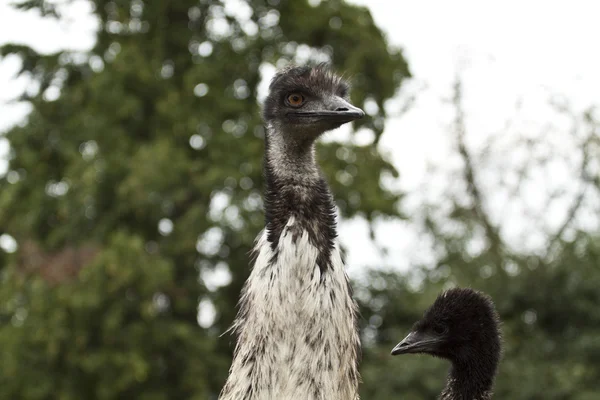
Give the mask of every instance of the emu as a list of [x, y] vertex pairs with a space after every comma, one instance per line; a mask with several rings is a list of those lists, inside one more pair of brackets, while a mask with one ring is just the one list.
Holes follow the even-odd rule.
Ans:
[[264, 104], [265, 140], [264, 174], [266, 187], [264, 199], [266, 225], [257, 240], [254, 251], [255, 263], [241, 293], [238, 314], [231, 329], [238, 336], [229, 376], [220, 395], [220, 400], [307, 400], [358, 400], [360, 342], [357, 327], [357, 306], [352, 297], [337, 238], [335, 206], [330, 190], [316, 162], [314, 142], [323, 133], [364, 116], [363, 111], [348, 102], [349, 85], [323, 65], [315, 67], [291, 67], [278, 73], [270, 83], [270, 92]]
[[501, 336], [499, 326], [500, 321], [493, 302], [489, 296], [468, 288], [455, 288], [442, 293], [425, 313], [422, 319], [416, 322], [411, 331], [392, 351], [392, 355], [419, 353], [424, 353], [449, 360], [452, 364], [445, 387], [438, 398], [442, 400], [491, 400], [494, 381], [501, 355]]

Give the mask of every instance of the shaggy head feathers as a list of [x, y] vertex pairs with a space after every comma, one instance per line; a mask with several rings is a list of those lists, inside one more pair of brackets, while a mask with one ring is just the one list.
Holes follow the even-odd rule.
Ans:
[[454, 288], [442, 293], [425, 313], [422, 319], [414, 324], [413, 331], [426, 332], [442, 338], [436, 355], [455, 361], [478, 356], [480, 352], [486, 353], [481, 355], [487, 357], [494, 365], [499, 361], [500, 353], [500, 341], [499, 318], [491, 298], [485, 294], [468, 288]]
[[271, 82], [269, 89], [269, 94], [264, 104], [263, 115], [263, 119], [267, 122], [276, 118], [282, 110], [284, 97], [290, 93], [295, 92], [299, 92], [309, 97], [323, 98], [330, 95], [335, 95], [347, 100], [350, 92], [350, 85], [340, 76], [334, 73], [327, 64], [320, 64], [314, 67], [302, 66], [303, 67], [293, 66], [284, 69], [277, 73]]
[[392, 354], [424, 353], [451, 360], [452, 366], [446, 386], [439, 398], [443, 400], [491, 400], [493, 384], [501, 355], [501, 336], [499, 326], [499, 318], [491, 298], [483, 293], [470, 289], [455, 288], [442, 293], [425, 313], [422, 319], [415, 323], [410, 334], [392, 350]]

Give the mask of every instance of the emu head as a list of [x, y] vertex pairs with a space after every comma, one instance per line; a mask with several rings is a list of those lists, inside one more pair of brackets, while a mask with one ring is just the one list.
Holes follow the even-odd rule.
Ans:
[[495, 369], [499, 361], [501, 350], [501, 341], [499, 327], [499, 318], [492, 301], [486, 294], [469, 289], [454, 288], [442, 293], [425, 313], [422, 319], [416, 322], [411, 331], [392, 351], [392, 355], [416, 353], [423, 353], [447, 359], [454, 363], [477, 364], [486, 363], [490, 368]]
[[320, 65], [316, 67], [290, 67], [278, 73], [273, 79], [270, 85], [270, 92], [264, 104], [263, 117], [268, 126], [272, 127], [274, 131], [284, 135], [289, 140], [296, 142], [314, 141], [318, 136], [327, 131], [337, 128], [346, 123], [363, 117], [365, 112], [349, 103], [349, 85], [340, 77], [335, 74], [325, 65]]

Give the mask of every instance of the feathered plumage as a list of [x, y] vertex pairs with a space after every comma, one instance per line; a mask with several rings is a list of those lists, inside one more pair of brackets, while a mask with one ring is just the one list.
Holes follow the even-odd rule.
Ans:
[[271, 83], [269, 95], [265, 102], [263, 115], [266, 125], [266, 142], [264, 172], [266, 184], [265, 201], [266, 227], [257, 240], [255, 249], [256, 261], [242, 292], [233, 331], [238, 335], [229, 377], [219, 397], [223, 400], [269, 400], [273, 399], [314, 400], [353, 400], [358, 398], [358, 365], [360, 345], [356, 319], [357, 307], [351, 296], [351, 291], [337, 241], [335, 208], [332, 196], [315, 160], [314, 142], [319, 135], [365, 114], [347, 101], [348, 85], [324, 66], [314, 68], [292, 67], [277, 74]]
[[425, 313], [422, 319], [416, 322], [408, 336], [399, 343], [392, 351], [392, 355], [418, 353], [423, 353], [447, 359], [452, 363], [446, 386], [440, 395], [440, 400], [491, 400], [494, 380], [501, 355], [501, 336], [499, 326], [500, 321], [493, 302], [489, 296], [471, 289], [454, 288], [442, 293]]

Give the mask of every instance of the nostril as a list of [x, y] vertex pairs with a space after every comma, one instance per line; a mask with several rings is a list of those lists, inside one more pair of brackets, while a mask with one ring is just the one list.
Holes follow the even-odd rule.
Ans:
[[344, 111], [348, 111], [350, 110], [346, 107], [340, 107], [335, 110], [337, 111], [341, 111], [339, 112]]

